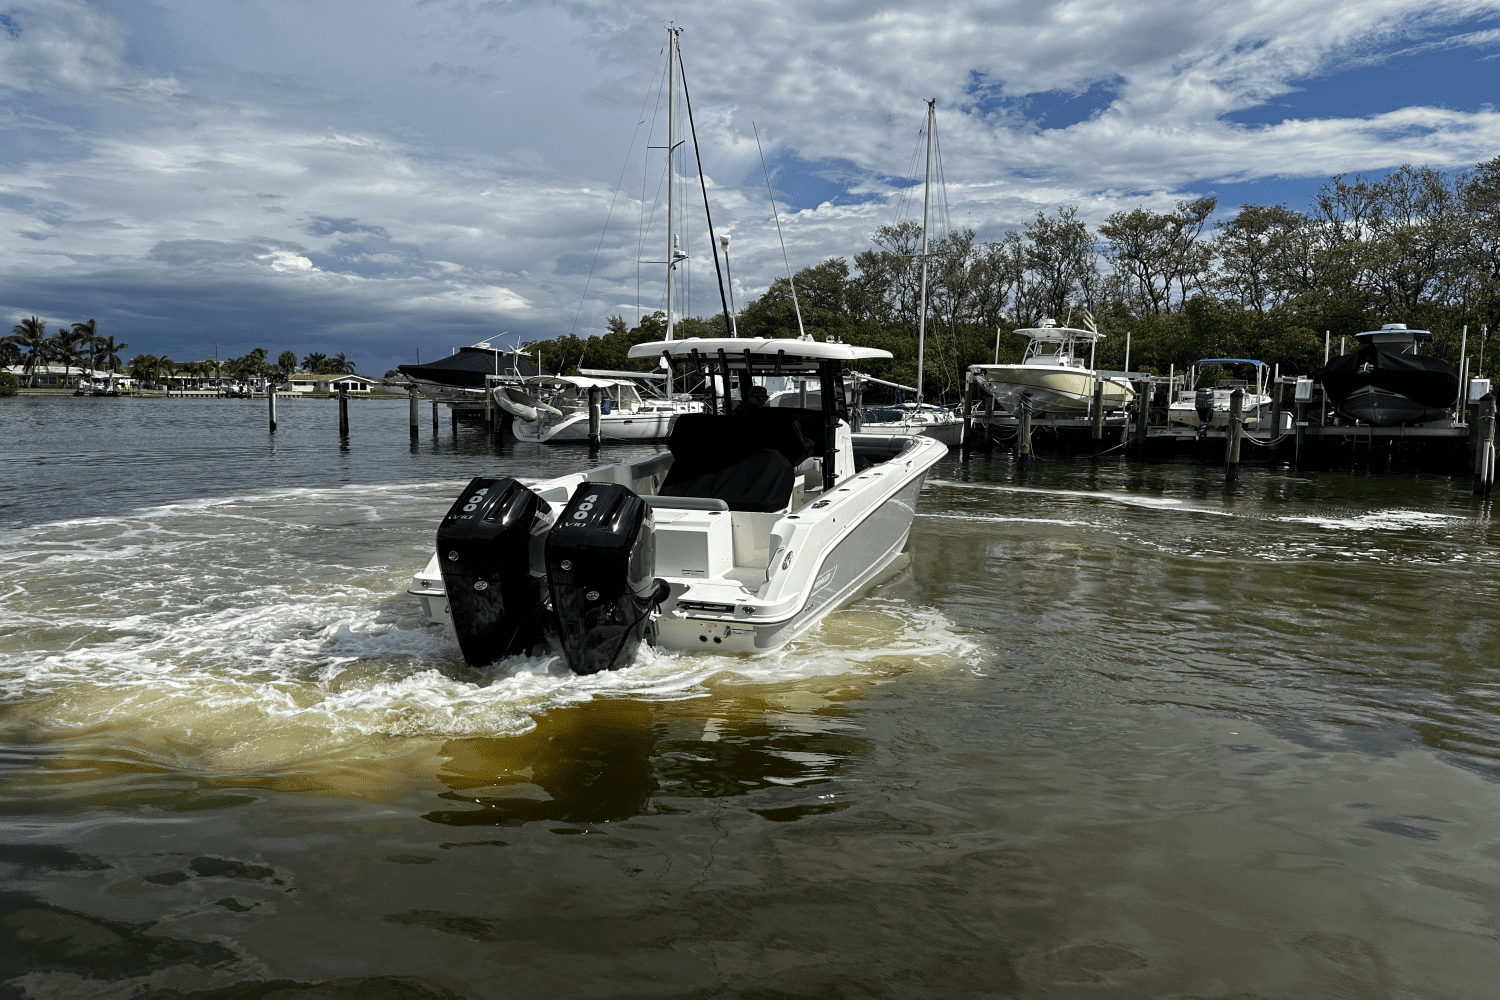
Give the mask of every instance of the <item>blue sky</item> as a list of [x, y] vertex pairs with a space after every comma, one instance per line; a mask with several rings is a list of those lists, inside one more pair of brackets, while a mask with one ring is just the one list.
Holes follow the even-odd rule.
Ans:
[[[1500, 7], [1493, 3], [1314, 0], [1229, 0], [1215, 3], [958, 1], [929, 9], [894, 2], [725, 0], [622, 5], [602, 0], [322, 0], [0, 0], [0, 221], [8, 324], [35, 312], [53, 327], [88, 318], [137, 349], [186, 359], [265, 348], [347, 353], [368, 373], [494, 336], [508, 341], [602, 330], [606, 317], [662, 307], [664, 246], [663, 166], [664, 109], [653, 96], [668, 21], [683, 25], [682, 43], [716, 227], [731, 235], [736, 299], [742, 305], [785, 271], [754, 138], [759, 129], [793, 268], [862, 251], [875, 227], [893, 221], [915, 175], [925, 97], [937, 98], [951, 219], [990, 240], [1065, 202], [1095, 225], [1111, 211], [1214, 194], [1227, 214], [1244, 202], [1305, 204], [1331, 173], [1378, 174], [1406, 162], [1460, 170], [1500, 154]], [[717, 301], [700, 205], [683, 210], [690, 315], [712, 312]], [[696, 170], [687, 159], [682, 176], [696, 196]]]

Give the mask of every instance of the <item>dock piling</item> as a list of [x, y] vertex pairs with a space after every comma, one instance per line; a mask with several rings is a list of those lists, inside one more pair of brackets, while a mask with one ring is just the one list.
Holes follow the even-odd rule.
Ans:
[[1148, 437], [1149, 415], [1153, 385], [1150, 380], [1136, 380], [1134, 384], [1136, 406], [1134, 436], [1134, 442], [1137, 451], [1143, 451]]
[[348, 384], [340, 384], [338, 397], [339, 419], [339, 434], [341, 438], [349, 437]]
[[1473, 492], [1474, 496], [1490, 496], [1496, 473], [1496, 396], [1492, 393], [1486, 393], [1479, 402], [1479, 414], [1473, 425], [1476, 444], [1475, 455]]
[[1226, 482], [1236, 482], [1239, 477], [1239, 470], [1243, 414], [1244, 390], [1237, 388], [1230, 395], [1230, 414], [1226, 436]]
[[276, 402], [276, 387], [272, 384], [268, 384], [267, 388], [267, 392], [269, 415], [269, 432], [274, 434], [277, 429]]
[[961, 435], [960, 454], [962, 459], [967, 459], [971, 451], [972, 445], [971, 439], [972, 427], [972, 388], [974, 377], [972, 372], [967, 374], [964, 384], [961, 409], [963, 420]]
[[419, 396], [417, 391], [414, 387], [409, 389], [409, 432], [411, 444], [419, 443]]
[[1032, 404], [1028, 397], [1023, 396], [1019, 408], [1019, 423], [1017, 435], [1016, 456], [1016, 465], [1018, 470], [1023, 470], [1029, 466], [1032, 455], [1031, 426], [1032, 418]]
[[596, 451], [600, 444], [600, 429], [602, 389], [596, 386], [588, 388], [589, 408], [589, 420], [588, 441], [590, 449]]
[[985, 418], [985, 427], [983, 437], [985, 455], [988, 456], [992, 454], [994, 438], [996, 433], [995, 420], [995, 397], [986, 391]]
[[431, 403], [432, 430], [435, 441], [439, 435], [439, 403], [434, 399]]
[[1092, 421], [1091, 434], [1094, 441], [1102, 441], [1104, 418], [1103, 402], [1104, 396], [1104, 380], [1096, 378], [1092, 406]]
[[1267, 439], [1271, 451], [1274, 455], [1277, 449], [1277, 440], [1280, 435], [1280, 428], [1282, 408], [1282, 386], [1279, 374], [1279, 363], [1273, 370], [1271, 382], [1271, 421]]

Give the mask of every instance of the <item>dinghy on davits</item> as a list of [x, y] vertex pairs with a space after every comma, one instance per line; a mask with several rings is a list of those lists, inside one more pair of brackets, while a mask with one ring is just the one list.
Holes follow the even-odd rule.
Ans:
[[[793, 339], [725, 339], [651, 342], [631, 348], [632, 357], [663, 357], [679, 376], [692, 376], [710, 387], [701, 413], [681, 414], [667, 441], [668, 452], [533, 484], [526, 488], [558, 516], [545, 530], [545, 552], [521, 558], [517, 539], [494, 562], [471, 570], [488, 585], [545, 574], [547, 599], [535, 610], [545, 636], [527, 652], [560, 650], [573, 671], [585, 673], [628, 665], [641, 642], [675, 650], [751, 653], [775, 648], [817, 623], [888, 566], [905, 547], [925, 473], [946, 453], [946, 446], [926, 436], [852, 432], [844, 388], [845, 365], [856, 360], [891, 357], [887, 351]], [[475, 619], [474, 602], [452, 600], [441, 547], [409, 588], [431, 620], [450, 624], [460, 636], [487, 627]], [[777, 375], [816, 376], [820, 409], [756, 406], [752, 379]], [[469, 663], [482, 666], [490, 649], [473, 641], [459, 645]], [[748, 403], [732, 405], [731, 390], [737, 384]]]

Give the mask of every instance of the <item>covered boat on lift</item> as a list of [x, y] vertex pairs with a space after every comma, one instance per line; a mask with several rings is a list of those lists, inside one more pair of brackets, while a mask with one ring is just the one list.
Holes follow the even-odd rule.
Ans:
[[1352, 418], [1376, 426], [1392, 426], [1448, 419], [1458, 399], [1459, 376], [1453, 366], [1435, 357], [1419, 355], [1420, 344], [1433, 342], [1434, 336], [1430, 331], [1409, 329], [1403, 324], [1386, 324], [1379, 330], [1355, 334], [1360, 350], [1331, 360], [1317, 376], [1335, 407]]
[[428, 364], [398, 365], [397, 370], [411, 381], [422, 395], [435, 401], [483, 406], [486, 383], [499, 382], [518, 385], [528, 378], [547, 374], [519, 351], [495, 348], [488, 342], [481, 342], [461, 349], [453, 354]]
[[[571, 669], [583, 674], [628, 665], [643, 642], [669, 649], [751, 653], [776, 648], [813, 625], [857, 592], [897, 557], [906, 544], [925, 474], [947, 451], [930, 436], [853, 432], [844, 387], [845, 364], [890, 355], [877, 349], [790, 339], [694, 339], [636, 345], [631, 357], [664, 357], [678, 375], [702, 381], [709, 389], [703, 412], [680, 415], [667, 442], [667, 452], [528, 485], [509, 479], [477, 478], [460, 495], [437, 530], [437, 551], [409, 588], [429, 619], [451, 625], [467, 662], [478, 666], [507, 655], [560, 649]], [[815, 376], [819, 408], [731, 404], [735, 382], [747, 401], [755, 377]]]

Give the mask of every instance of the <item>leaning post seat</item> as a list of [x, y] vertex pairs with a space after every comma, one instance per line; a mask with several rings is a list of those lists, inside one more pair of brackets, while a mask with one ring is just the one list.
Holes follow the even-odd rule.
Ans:
[[667, 444], [675, 459], [659, 492], [665, 496], [716, 498], [724, 501], [731, 511], [771, 512], [785, 509], [791, 497], [796, 467], [811, 455], [820, 455], [824, 449], [803, 428], [817, 427], [822, 415], [816, 411], [788, 408], [767, 408], [743, 415], [683, 414], [677, 418]]

